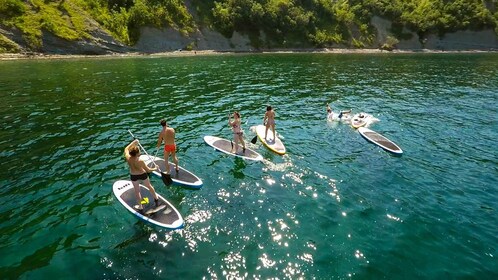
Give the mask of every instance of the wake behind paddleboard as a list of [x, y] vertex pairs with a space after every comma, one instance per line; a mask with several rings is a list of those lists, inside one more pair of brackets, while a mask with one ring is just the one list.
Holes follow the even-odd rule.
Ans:
[[[169, 173], [173, 182], [179, 185], [190, 188], [197, 189], [201, 188], [203, 184], [201, 179], [191, 172], [179, 166], [179, 170], [178, 173], [175, 169], [175, 164], [169, 161]], [[144, 161], [148, 166], [152, 167], [152, 160], [158, 165], [160, 170], [154, 171], [153, 172], [154, 175], [161, 178], [161, 174], [160, 171], [165, 172], [166, 167], [164, 158], [154, 157], [155, 156], [140, 155], [140, 159]]]
[[251, 149], [246, 146], [245, 152], [240, 151], [241, 147], [239, 144], [239, 150], [236, 154], [232, 152], [232, 141], [225, 139], [213, 136], [204, 136], [204, 141], [209, 145], [217, 150], [222, 152], [226, 154], [242, 158], [256, 161], [260, 161], [264, 158], [260, 154]]
[[273, 137], [273, 130], [269, 127], [266, 138], [265, 140], [265, 134], [266, 126], [262, 125], [258, 125], [257, 127], [256, 125], [256, 132], [259, 139], [263, 144], [265, 146], [272, 151], [280, 155], [284, 155], [286, 153], [286, 149], [282, 141], [276, 136], [274, 140]]
[[[146, 187], [140, 184], [140, 191], [143, 199], [147, 198], [150, 203], [145, 206], [143, 212], [141, 213], [133, 208], [137, 203], [132, 182], [127, 180], [118, 180], [113, 185], [113, 193], [121, 204], [130, 212], [140, 219], [144, 221], [163, 228], [170, 229], [178, 229], [183, 227], [184, 221], [178, 210], [168, 201], [158, 194], [158, 197], [160, 205], [159, 207], [155, 207], [154, 199], [152, 195]], [[163, 209], [162, 205], [166, 206]]]
[[370, 129], [363, 127], [361, 127], [357, 129], [361, 135], [370, 142], [375, 144], [387, 151], [397, 154], [402, 154], [403, 152], [400, 147], [390, 140], [378, 133]]

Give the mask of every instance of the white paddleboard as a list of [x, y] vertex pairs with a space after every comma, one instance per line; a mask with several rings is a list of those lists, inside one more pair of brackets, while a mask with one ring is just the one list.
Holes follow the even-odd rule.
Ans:
[[[165, 209], [161, 207], [157, 208], [155, 206], [154, 199], [152, 195], [146, 187], [140, 184], [140, 191], [143, 198], [148, 198], [149, 204], [145, 206], [143, 213], [138, 212], [134, 207], [137, 203], [132, 182], [128, 180], [118, 180], [113, 185], [113, 192], [118, 200], [127, 210], [140, 219], [144, 221], [163, 228], [170, 229], [178, 229], [184, 227], [184, 221], [178, 210], [168, 201], [158, 194], [157, 195], [161, 205], [166, 205]], [[148, 212], [152, 214], [145, 214]]]
[[366, 139], [371, 142], [377, 145], [387, 151], [397, 154], [402, 154], [403, 152], [400, 147], [390, 140], [378, 133], [370, 129], [363, 127], [359, 127], [361, 128], [358, 128], [359, 133]]
[[204, 136], [204, 141], [209, 145], [217, 150], [229, 155], [240, 157], [245, 159], [257, 161], [260, 161], [264, 158], [260, 154], [251, 149], [246, 146], [245, 152], [243, 153], [240, 151], [241, 147], [239, 144], [239, 150], [237, 154], [232, 152], [232, 141], [214, 136]]
[[256, 133], [259, 139], [263, 144], [265, 146], [272, 151], [280, 155], [284, 155], [286, 153], [286, 149], [282, 141], [276, 136], [274, 140], [273, 137], [273, 131], [270, 127], [268, 130], [266, 140], [265, 138], [265, 134], [266, 126], [262, 125], [258, 125], [257, 127], [256, 125]]
[[[170, 169], [169, 173], [173, 182], [174, 183], [190, 188], [198, 189], [202, 187], [203, 183], [201, 179], [191, 172], [179, 166], [179, 170], [178, 173], [175, 169], [175, 164], [169, 161], [169, 169]], [[161, 171], [164, 172], [166, 168], [164, 158], [154, 157], [155, 156], [140, 155], [140, 159], [144, 161], [148, 166], [152, 167], [151, 161], [154, 161], [159, 167], [160, 171], [152, 171], [154, 175], [161, 178]]]
[[365, 126], [369, 117], [366, 113], [358, 113], [360, 114], [355, 114], [351, 120], [351, 126], [355, 128], [357, 128]]

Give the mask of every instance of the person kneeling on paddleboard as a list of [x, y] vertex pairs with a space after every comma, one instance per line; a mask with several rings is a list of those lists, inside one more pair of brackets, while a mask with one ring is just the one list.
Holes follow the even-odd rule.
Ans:
[[154, 188], [151, 184], [147, 173], [157, 170], [157, 166], [150, 168], [146, 165], [144, 161], [139, 159], [140, 157], [140, 150], [138, 146], [138, 139], [134, 139], [124, 150], [124, 154], [130, 169], [130, 179], [134, 187], [136, 199], [137, 199], [138, 205], [135, 205], [135, 209], [140, 211], [144, 210], [142, 204], [148, 204], [148, 199], [143, 200], [140, 191], [139, 181], [141, 181], [149, 190], [154, 198], [156, 207], [160, 206], [159, 205], [159, 200]]
[[241, 128], [241, 122], [240, 115], [236, 110], [233, 114], [234, 119], [235, 120], [231, 121], [231, 116], [229, 113], [228, 118], [228, 123], [232, 128], [235, 145], [235, 151], [233, 145], [232, 146], [232, 153], [237, 153], [237, 151], [239, 140], [243, 147], [242, 153], [245, 153], [245, 142], [243, 138], [243, 132]]

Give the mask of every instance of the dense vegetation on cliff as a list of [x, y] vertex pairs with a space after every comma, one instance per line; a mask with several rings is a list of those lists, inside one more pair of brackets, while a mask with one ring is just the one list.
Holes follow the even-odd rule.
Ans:
[[[172, 27], [187, 35], [201, 27], [207, 27], [219, 31], [229, 38], [234, 30], [249, 36], [254, 47], [321, 47], [337, 44], [356, 47], [371, 46], [376, 33], [371, 23], [371, 18], [375, 15], [392, 20], [391, 32], [395, 38], [404, 39], [403, 27], [417, 33], [421, 39], [428, 33], [443, 33], [468, 29], [494, 28], [498, 32], [498, 14], [495, 0], [244, 0], [45, 0], [0, 0], [0, 29], [18, 31], [29, 48], [36, 50], [40, 48], [43, 32], [48, 32], [67, 40], [76, 40], [90, 38], [92, 30], [98, 25], [109, 31], [115, 38], [128, 45], [133, 45], [139, 38], [140, 26]], [[0, 32], [0, 52], [15, 49], [15, 44]]]

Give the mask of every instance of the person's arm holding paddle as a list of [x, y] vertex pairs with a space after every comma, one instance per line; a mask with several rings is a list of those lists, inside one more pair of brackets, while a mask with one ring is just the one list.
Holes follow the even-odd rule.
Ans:
[[154, 167], [152, 168], [151, 168], [146, 164], [145, 163], [143, 160], [139, 160], [139, 164], [147, 173], [151, 173], [152, 172], [158, 170], [158, 166], [154, 163]]

